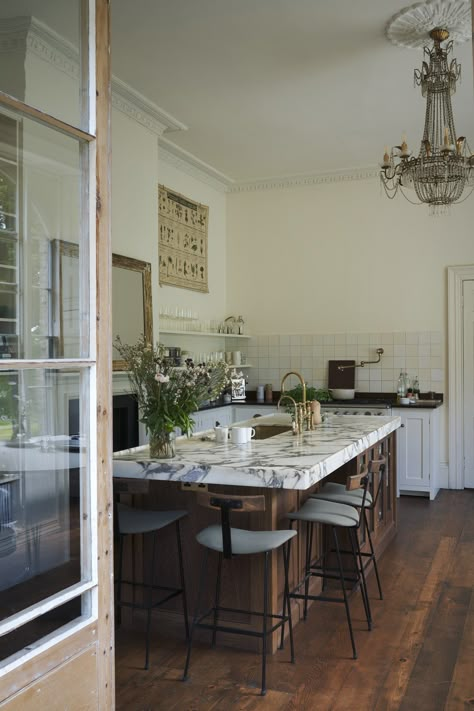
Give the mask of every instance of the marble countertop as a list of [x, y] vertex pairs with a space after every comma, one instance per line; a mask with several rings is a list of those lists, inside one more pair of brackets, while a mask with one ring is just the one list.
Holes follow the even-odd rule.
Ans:
[[[304, 490], [312, 486], [398, 428], [401, 422], [399, 416], [352, 416], [332, 416], [313, 431], [295, 436], [289, 431], [264, 440], [253, 440], [247, 444], [216, 443], [211, 431], [177, 439], [177, 453], [175, 458], [168, 460], [150, 460], [148, 446], [139, 447], [114, 454], [113, 477], [127, 477], [169, 481]], [[239, 423], [247, 425], [255, 424], [269, 425], [290, 424], [290, 415], [276, 413]]]

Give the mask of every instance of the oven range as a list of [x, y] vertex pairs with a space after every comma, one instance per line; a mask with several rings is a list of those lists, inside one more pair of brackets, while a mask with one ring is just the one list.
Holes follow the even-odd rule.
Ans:
[[329, 413], [339, 415], [348, 415], [387, 416], [391, 414], [391, 402], [383, 400], [356, 399], [358, 400], [341, 400], [321, 403], [322, 413]]

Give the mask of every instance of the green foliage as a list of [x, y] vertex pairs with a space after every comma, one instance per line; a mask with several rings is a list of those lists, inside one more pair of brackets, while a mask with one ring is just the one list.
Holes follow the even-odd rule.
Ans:
[[186, 433], [190, 433], [195, 423], [190, 416], [192, 412], [196, 411], [204, 401], [216, 398], [222, 391], [228, 379], [228, 368], [225, 363], [195, 365], [187, 360], [185, 366], [179, 368], [171, 365], [165, 357], [165, 348], [162, 344], [150, 345], [143, 336], [135, 345], [123, 344], [119, 337], [115, 341], [116, 348], [127, 365], [128, 375], [140, 408], [140, 418], [149, 433], [172, 432], [176, 426]]
[[[306, 401], [317, 400], [320, 402], [326, 402], [331, 400], [330, 392], [326, 389], [317, 389], [311, 386], [306, 385]], [[303, 392], [302, 385], [300, 384], [294, 388], [284, 392], [291, 397], [297, 402], [302, 402], [303, 398]]]

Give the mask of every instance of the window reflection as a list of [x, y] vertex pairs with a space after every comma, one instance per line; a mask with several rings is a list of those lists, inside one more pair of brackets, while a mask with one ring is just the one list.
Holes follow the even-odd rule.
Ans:
[[70, 432], [70, 403], [79, 404], [80, 380], [78, 371], [64, 373], [52, 370], [26, 370], [0, 373], [0, 620], [82, 580], [80, 550], [81, 528], [81, 513], [84, 509], [83, 478], [85, 474], [85, 442], [79, 426], [84, 414], [79, 410], [79, 416], [74, 417], [76, 432]]

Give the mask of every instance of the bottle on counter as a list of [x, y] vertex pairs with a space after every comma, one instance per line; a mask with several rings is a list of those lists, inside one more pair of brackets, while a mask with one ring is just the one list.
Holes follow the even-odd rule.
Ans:
[[413, 395], [416, 401], [419, 399], [420, 389], [418, 376], [415, 376], [414, 380], [413, 381]]
[[397, 399], [398, 401], [406, 395], [406, 383], [405, 374], [401, 371], [398, 379], [397, 390]]
[[264, 386], [262, 385], [257, 385], [256, 392], [256, 398], [257, 402], [263, 403], [264, 401]]
[[272, 384], [268, 383], [265, 386], [264, 390], [265, 396], [265, 402], [268, 403], [272, 403], [273, 401], [273, 397]]

